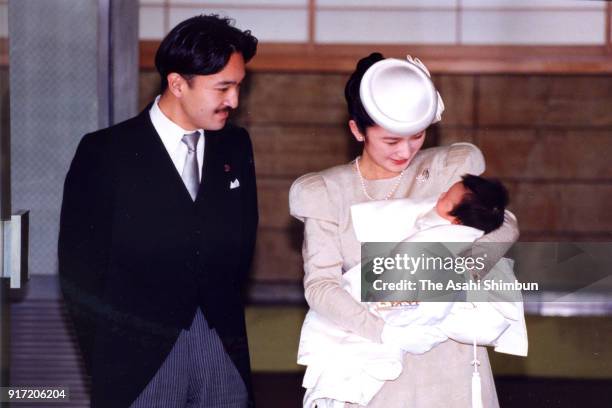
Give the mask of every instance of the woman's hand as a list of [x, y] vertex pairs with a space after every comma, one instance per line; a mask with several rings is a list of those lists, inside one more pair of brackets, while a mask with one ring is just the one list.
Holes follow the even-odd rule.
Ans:
[[427, 326], [415, 324], [406, 326], [392, 326], [385, 323], [381, 337], [383, 343], [397, 347], [413, 354], [422, 354], [428, 351], [438, 344], [447, 340], [449, 338], [437, 327]]

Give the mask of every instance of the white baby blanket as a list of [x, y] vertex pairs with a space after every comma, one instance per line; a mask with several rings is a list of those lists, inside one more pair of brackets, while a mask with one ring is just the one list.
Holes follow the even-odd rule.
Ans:
[[[303, 324], [298, 352], [298, 364], [307, 366], [302, 386], [306, 389], [304, 407], [311, 408], [315, 406], [329, 408], [344, 407], [344, 401], [366, 406], [385, 382], [397, 378], [402, 370], [403, 352], [389, 345], [372, 342], [338, 326], [311, 310], [307, 314]], [[388, 324], [397, 325], [415, 324], [437, 326], [450, 338], [459, 342], [470, 344], [476, 339], [478, 345], [493, 345], [496, 351], [523, 356], [527, 356], [527, 337], [522, 302], [425, 302], [414, 307], [382, 308], [376, 303], [362, 303], [372, 312], [382, 317]], [[458, 225], [452, 225], [432, 211], [436, 199], [419, 200], [399, 199], [358, 204], [351, 207], [353, 225], [356, 235], [361, 242], [396, 242], [402, 240], [413, 242], [471, 242], [483, 235], [481, 230]], [[342, 285], [356, 300], [360, 301], [361, 264], [343, 274]], [[488, 277], [506, 281], [514, 277], [511, 260], [503, 259], [489, 272]], [[461, 249], [453, 247], [452, 252], [456, 253]]]

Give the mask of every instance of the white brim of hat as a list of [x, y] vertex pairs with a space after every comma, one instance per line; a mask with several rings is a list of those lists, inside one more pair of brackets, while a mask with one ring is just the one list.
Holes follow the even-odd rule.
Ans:
[[417, 134], [426, 129], [434, 120], [436, 116], [438, 100], [436, 90], [431, 80], [425, 71], [409, 61], [389, 58], [375, 63], [367, 70], [362, 79], [360, 87], [360, 98], [366, 111], [375, 123], [392, 133], [402, 136], [409, 136]]

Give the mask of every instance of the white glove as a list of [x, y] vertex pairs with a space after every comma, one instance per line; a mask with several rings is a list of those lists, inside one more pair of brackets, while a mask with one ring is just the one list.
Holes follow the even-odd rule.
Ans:
[[385, 324], [382, 332], [381, 339], [384, 344], [392, 345], [412, 354], [422, 354], [428, 351], [438, 344], [447, 340], [449, 338], [437, 327], [418, 325], [415, 324], [406, 326], [393, 326]]

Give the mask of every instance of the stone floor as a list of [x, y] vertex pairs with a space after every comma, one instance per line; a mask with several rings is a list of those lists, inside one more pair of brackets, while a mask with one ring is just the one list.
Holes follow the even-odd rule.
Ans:
[[[501, 408], [608, 408], [612, 407], [612, 381], [598, 380], [537, 379], [532, 378], [496, 378], [496, 384]], [[293, 373], [289, 374], [276, 373], [274, 374], [254, 373], [253, 380], [256, 404], [258, 407], [271, 408], [281, 408], [300, 407], [303, 390], [301, 386], [301, 375]]]
[[[586, 317], [560, 320], [529, 315], [530, 337], [530, 359], [505, 358], [497, 353], [491, 353], [501, 408], [575, 408], [612, 408], [612, 383], [609, 335], [612, 331], [612, 323], [609, 318]], [[48, 404], [56, 407], [87, 408], [89, 388], [71, 331], [67, 327], [66, 314], [56, 288], [51, 283], [56, 280], [39, 278], [32, 280], [30, 287], [32, 298], [12, 304], [10, 316], [11, 336], [10, 365], [10, 383], [14, 386], [64, 386], [69, 387], [71, 402], [62, 404]], [[258, 408], [283, 408], [300, 407], [303, 394], [301, 386], [302, 375], [295, 365], [295, 347], [304, 310], [297, 307], [260, 307], [247, 313], [253, 369], [253, 387]], [[33, 403], [31, 408], [41, 408], [47, 404]], [[19, 403], [15, 408], [27, 408], [29, 404]]]

